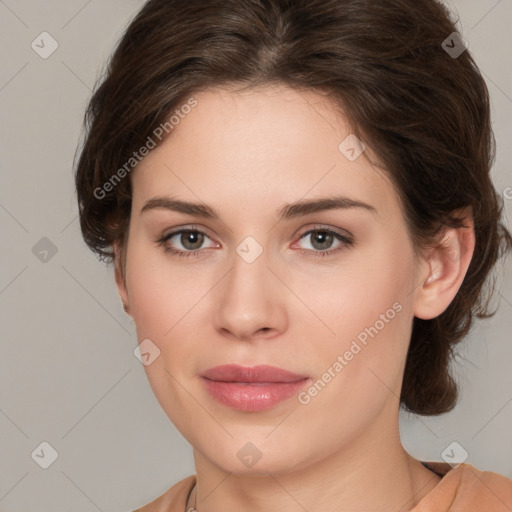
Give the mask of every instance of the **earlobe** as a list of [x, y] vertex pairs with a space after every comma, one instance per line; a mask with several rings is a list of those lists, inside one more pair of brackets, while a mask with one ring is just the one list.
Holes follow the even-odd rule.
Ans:
[[453, 300], [461, 286], [470, 264], [474, 252], [475, 240], [474, 227], [471, 220], [465, 219], [465, 227], [457, 228], [450, 228], [444, 232], [444, 236], [438, 246], [432, 249], [427, 262], [428, 272], [421, 283], [417, 288], [414, 300], [414, 316], [425, 320], [435, 318], [444, 312]]

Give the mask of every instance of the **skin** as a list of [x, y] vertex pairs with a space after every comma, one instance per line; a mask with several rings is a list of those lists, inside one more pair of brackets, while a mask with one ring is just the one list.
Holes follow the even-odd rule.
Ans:
[[[199, 103], [175, 128], [170, 137], [143, 160], [132, 175], [133, 203], [125, 254], [116, 246], [116, 282], [122, 299], [135, 323], [139, 341], [149, 338], [160, 349], [160, 356], [144, 370], [163, 410], [193, 447], [197, 478], [197, 509], [201, 512], [252, 511], [325, 511], [410, 510], [441, 480], [405, 451], [399, 438], [398, 419], [400, 389], [413, 318], [434, 318], [445, 310], [459, 290], [474, 249], [474, 229], [469, 216], [469, 229], [448, 229], [442, 244], [417, 261], [395, 190], [385, 173], [370, 164], [371, 146], [352, 163], [337, 148], [351, 132], [347, 119], [324, 97], [312, 91], [300, 93], [284, 86], [266, 87], [239, 92], [227, 89], [210, 89], [194, 96]], [[216, 402], [204, 388], [198, 373], [224, 363], [274, 365], [318, 380], [363, 330], [371, 326], [397, 301], [403, 308], [306, 406], [294, 397], [264, 412], [240, 412]], [[284, 204], [340, 194], [373, 205], [375, 213], [362, 208], [326, 210], [278, 222], [276, 213]], [[140, 211], [149, 199], [165, 196], [207, 204], [218, 211], [222, 220], [207, 219], [162, 208]], [[202, 252], [199, 256], [179, 257], [171, 255], [156, 241], [164, 235], [190, 225], [206, 233], [203, 243], [185, 247], [178, 234], [166, 245], [177, 250]], [[346, 246], [335, 238], [325, 249], [344, 249], [327, 257], [314, 257], [322, 248], [312, 235], [300, 236], [314, 227], [351, 235], [355, 244]], [[249, 235], [264, 249], [261, 255], [250, 265], [236, 253], [236, 247]], [[241, 463], [236, 453], [250, 441], [262, 455], [252, 469]]]

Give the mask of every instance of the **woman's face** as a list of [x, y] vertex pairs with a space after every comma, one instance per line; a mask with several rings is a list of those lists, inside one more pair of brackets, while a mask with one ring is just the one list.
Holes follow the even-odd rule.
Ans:
[[[396, 425], [402, 376], [415, 310], [416, 290], [426, 268], [415, 261], [412, 246], [393, 186], [383, 172], [373, 167], [350, 140], [350, 128], [325, 97], [312, 92], [301, 93], [282, 87], [236, 93], [214, 88], [195, 96], [198, 104], [180, 119], [171, 136], [144, 159], [132, 175], [133, 201], [126, 255], [126, 286], [117, 282], [136, 325], [139, 342], [149, 339], [145, 346], [156, 360], [144, 367], [153, 390], [164, 411], [197, 452], [228, 472], [277, 472], [305, 467], [334, 453], [356, 449], [362, 439], [378, 442], [390, 435]], [[210, 368], [229, 363], [244, 366], [271, 365], [309, 379], [285, 385], [279, 377], [260, 375], [269, 384], [227, 383], [209, 381], [202, 376]], [[324, 209], [291, 207], [280, 217], [285, 206], [345, 197], [349, 206]], [[175, 210], [170, 200], [205, 205], [219, 217]], [[350, 201], [367, 205], [350, 206]], [[183, 229], [191, 232], [171, 234]]]

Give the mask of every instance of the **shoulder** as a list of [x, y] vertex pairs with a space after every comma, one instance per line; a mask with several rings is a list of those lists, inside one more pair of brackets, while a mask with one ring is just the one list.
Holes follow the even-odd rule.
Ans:
[[470, 498], [473, 494], [476, 498], [478, 503], [480, 500], [483, 505], [494, 507], [498, 510], [512, 510], [512, 479], [500, 474], [490, 471], [481, 471], [470, 464], [466, 464], [462, 482], [464, 485], [464, 489]]
[[191, 475], [176, 483], [163, 494], [151, 502], [144, 506], [133, 511], [134, 512], [182, 512], [185, 508], [187, 499], [196, 481], [196, 475]]
[[482, 471], [467, 463], [461, 464], [454, 469], [448, 463], [433, 462], [424, 462], [427, 467], [441, 476], [441, 482], [426, 496], [421, 501], [412, 511], [417, 512], [423, 512], [451, 510], [498, 512], [507, 512], [512, 509], [512, 479], [500, 474], [490, 471]]

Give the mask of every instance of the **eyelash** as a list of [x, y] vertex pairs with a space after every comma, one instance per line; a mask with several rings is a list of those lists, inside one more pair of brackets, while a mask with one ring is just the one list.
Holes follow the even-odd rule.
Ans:
[[[344, 244], [336, 248], [323, 251], [315, 250], [310, 250], [304, 249], [303, 252], [309, 253], [313, 253], [313, 257], [326, 257], [338, 253], [354, 244], [353, 240], [332, 230], [321, 227], [315, 227], [302, 234], [299, 239], [300, 240], [313, 233], [318, 232], [326, 233], [332, 235], [341, 242]], [[163, 251], [173, 256], [182, 257], [201, 256], [205, 250], [186, 251], [178, 250], [169, 247], [166, 243], [167, 241], [175, 236], [184, 232], [193, 232], [205, 235], [210, 238], [205, 232], [195, 228], [185, 228], [172, 232], [164, 236], [157, 241], [157, 246], [163, 246]]]

